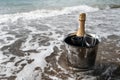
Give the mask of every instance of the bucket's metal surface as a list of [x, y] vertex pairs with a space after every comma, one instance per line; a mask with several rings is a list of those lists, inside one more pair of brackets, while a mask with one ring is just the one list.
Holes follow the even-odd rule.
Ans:
[[64, 41], [66, 45], [67, 51], [68, 51], [67, 54], [68, 61], [70, 66], [74, 68], [82, 70], [86, 70], [93, 69], [95, 62], [98, 48], [98, 44], [97, 44], [94, 46], [90, 48], [84, 47], [82, 47], [74, 46], [70, 44], [65, 41], [67, 37], [64, 39]]

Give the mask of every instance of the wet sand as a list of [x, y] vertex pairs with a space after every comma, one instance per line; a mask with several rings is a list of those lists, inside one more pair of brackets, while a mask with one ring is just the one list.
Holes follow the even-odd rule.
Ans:
[[[66, 59], [66, 55], [67, 51], [64, 44], [63, 40], [66, 34], [73, 32], [77, 29], [78, 24], [76, 20], [79, 14], [79, 12], [74, 12], [70, 14], [63, 15], [41, 19], [40, 19], [36, 21], [29, 21], [31, 22], [27, 24], [34, 27], [39, 31], [41, 31], [41, 33], [38, 32], [30, 34], [32, 31], [27, 30], [27, 28], [22, 32], [26, 33], [24, 34], [21, 32], [22, 28], [20, 30], [21, 33], [19, 34], [8, 33], [16, 36], [16, 38], [19, 38], [12, 43], [1, 47], [1, 52], [3, 55], [3, 57], [0, 63], [0, 80], [21, 80], [19, 79], [28, 80], [28, 79], [35, 80], [119, 80], [120, 78], [120, 29], [119, 27], [120, 23], [119, 18], [120, 20], [120, 15], [119, 11], [120, 9], [113, 9], [109, 10], [104, 10], [88, 13], [87, 12], [88, 17], [87, 19], [86, 26], [88, 26], [86, 30], [88, 32], [95, 33], [100, 36], [101, 36], [101, 43], [100, 41], [96, 62], [95, 69], [90, 71], [84, 72], [79, 72], [73, 71], [71, 67], [70, 69]], [[43, 24], [44, 25], [38, 25], [36, 22]], [[46, 30], [45, 27], [49, 31], [43, 32]], [[45, 28], [38, 27], [40, 26], [44, 27]], [[33, 25], [30, 24], [35, 24]]]

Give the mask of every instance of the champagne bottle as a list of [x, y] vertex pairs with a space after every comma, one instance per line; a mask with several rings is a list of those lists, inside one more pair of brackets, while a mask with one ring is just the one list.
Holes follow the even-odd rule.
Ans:
[[80, 37], [84, 37], [85, 33], [85, 26], [86, 14], [85, 13], [81, 13], [79, 17], [80, 25], [76, 34], [76, 36]]
[[86, 14], [85, 13], [81, 13], [79, 17], [80, 25], [76, 33], [71, 39], [72, 43], [76, 46], [85, 47], [85, 43], [84, 39], [85, 33], [85, 26]]

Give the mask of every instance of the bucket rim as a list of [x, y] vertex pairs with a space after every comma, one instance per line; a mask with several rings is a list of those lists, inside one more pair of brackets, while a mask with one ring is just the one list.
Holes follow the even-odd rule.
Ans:
[[71, 46], [79, 48], [93, 48], [99, 45], [100, 41], [99, 39], [100, 39], [97, 35], [93, 34], [86, 34], [84, 35], [88, 35], [98, 40], [98, 42], [95, 46], [87, 47], [83, 47], [72, 45], [66, 42], [65, 39], [69, 36], [74, 36], [76, 34], [73, 33], [71, 33], [67, 35], [64, 39], [64, 43]]

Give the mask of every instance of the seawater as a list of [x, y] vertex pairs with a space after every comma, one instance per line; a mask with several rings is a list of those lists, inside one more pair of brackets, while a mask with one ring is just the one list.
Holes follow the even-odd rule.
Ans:
[[[104, 38], [102, 39], [109, 37], [109, 35], [113, 35], [113, 37], [110, 37], [112, 42], [116, 43], [113, 47], [117, 49], [113, 51], [119, 53], [120, 41], [119, 34], [120, 36], [120, 26], [119, 28], [120, 22], [120, 12], [119, 14], [120, 9], [111, 9], [111, 5], [119, 7], [119, 0], [88, 0], [90, 1], [82, 0], [0, 0], [0, 79], [3, 78], [7, 78], [11, 76], [16, 76], [16, 80], [41, 80], [41, 74], [40, 70], [36, 71], [35, 69], [40, 67], [43, 72], [45, 70], [43, 69], [47, 66], [46, 57], [51, 55], [53, 53], [57, 54], [56, 59], [61, 55], [62, 48], [63, 42], [64, 36], [69, 33], [76, 31], [78, 27], [78, 20], [79, 14], [84, 11], [87, 15], [86, 24], [86, 32], [93, 33], [97, 33], [95, 34]], [[108, 70], [102, 71], [103, 73], [107, 75], [108, 71], [111, 71], [110, 67]], [[111, 58], [110, 59], [118, 61], [120, 60], [119, 57]], [[34, 60], [34, 61], [28, 64], [28, 60]], [[53, 76], [52, 80], [62, 80], [58, 78], [57, 79], [53, 79], [54, 78]], [[110, 52], [111, 48], [109, 45], [108, 51]], [[101, 53], [106, 53], [101, 50], [100, 54]], [[101, 10], [101, 5], [104, 10]], [[105, 43], [106, 46], [110, 43]], [[75, 80], [74, 77], [70, 77], [74, 79], [70, 80]], [[112, 68], [117, 68], [113, 66]], [[59, 49], [57, 52], [57, 48]], [[23, 64], [23, 68], [21, 68], [22, 66]], [[88, 79], [86, 80], [90, 80], [92, 79]], [[113, 39], [116, 38], [115, 40]], [[25, 56], [20, 56], [23, 55]], [[105, 56], [108, 57], [110, 56]]]
[[110, 6], [109, 7], [117, 6], [116, 7], [118, 6], [119, 8], [120, 4], [120, 0], [0, 0], [0, 14], [7, 14], [14, 13], [27, 12], [37, 10], [45, 9], [49, 10], [47, 9], [53, 9], [51, 10], [55, 9], [59, 9], [67, 7], [76, 6], [83, 5], [87, 5], [95, 7], [102, 7], [102, 8]]

